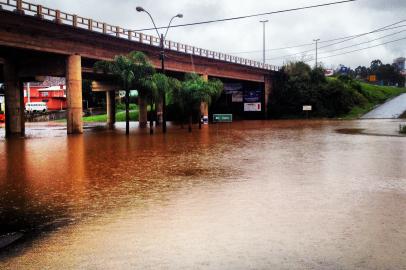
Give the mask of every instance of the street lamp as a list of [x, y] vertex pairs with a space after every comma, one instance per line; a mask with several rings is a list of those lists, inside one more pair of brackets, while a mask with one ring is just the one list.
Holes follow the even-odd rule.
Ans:
[[265, 24], [270, 21], [267, 20], [262, 20], [259, 22], [263, 24], [263, 64], [265, 65], [266, 60], [265, 51], [266, 40], [265, 35], [266, 35], [265, 26], [266, 28]]
[[[160, 34], [153, 18], [149, 12], [143, 8], [139, 6], [135, 8], [137, 12], [143, 12], [147, 13], [151, 20], [157, 33], [158, 37], [160, 37], [160, 46], [161, 50], [160, 54], [161, 66], [162, 73], [165, 74], [165, 42], [167, 34], [172, 22], [175, 18], [183, 18], [183, 14], [178, 14], [172, 17], [166, 29], [165, 34]], [[166, 127], [166, 96], [164, 92], [163, 97], [162, 118], [163, 124], [162, 122], [162, 127], [163, 133], [166, 133], [167, 128]]]

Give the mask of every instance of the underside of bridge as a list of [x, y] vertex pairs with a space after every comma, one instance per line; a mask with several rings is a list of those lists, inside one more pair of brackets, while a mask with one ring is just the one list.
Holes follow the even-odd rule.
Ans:
[[[110, 127], [114, 127], [115, 119], [115, 107], [116, 93], [120, 88], [109, 75], [94, 72], [93, 65], [98, 60], [82, 57], [78, 55], [66, 55], [4, 46], [0, 46], [0, 83], [4, 84], [6, 124], [6, 136], [19, 135], [24, 135], [25, 130], [24, 101], [24, 83], [42, 81], [46, 76], [62, 77], [66, 78], [67, 93], [67, 134], [83, 133], [82, 110], [82, 79], [93, 81], [93, 91], [106, 92], [107, 123]], [[267, 100], [271, 87], [271, 81], [264, 78], [264, 82], [245, 80], [208, 75], [203, 73], [207, 79], [214, 78], [220, 79], [225, 84], [225, 90], [220, 99], [212, 108], [212, 113], [232, 113], [236, 119], [262, 119], [266, 112]], [[140, 110], [140, 127], [144, 127], [148, 124], [146, 111]], [[168, 75], [182, 80], [187, 72], [173, 71], [167, 71]], [[145, 100], [139, 100], [140, 109], [146, 110]], [[202, 115], [209, 116], [208, 108], [203, 106]], [[246, 108], [246, 103], [250, 103], [252, 108]]]
[[[0, 82], [4, 83], [5, 108], [6, 120], [6, 136], [16, 135], [24, 135], [25, 128], [24, 119], [24, 83], [43, 80], [45, 76], [65, 77], [67, 89], [67, 130], [69, 134], [83, 132], [82, 113], [82, 79], [93, 80], [98, 86], [94, 90], [106, 92], [108, 119], [109, 126], [113, 126], [115, 119], [115, 91], [120, 89], [108, 75], [93, 72], [93, 66], [96, 61], [103, 60], [112, 60], [116, 55], [125, 54], [135, 50], [142, 51], [148, 56], [155, 67], [160, 68], [158, 47], [106, 35], [82, 29], [12, 12], [0, 10]], [[217, 112], [228, 112], [247, 118], [262, 118], [266, 112], [271, 85], [272, 71], [190, 54], [177, 51], [168, 51], [166, 63], [168, 75], [182, 79], [186, 73], [194, 72], [208, 78], [220, 78], [225, 84], [225, 92], [215, 108]], [[140, 112], [140, 126], [146, 126], [146, 113]], [[207, 108], [203, 108], [204, 114], [208, 115]], [[140, 100], [140, 106], [146, 102]]]

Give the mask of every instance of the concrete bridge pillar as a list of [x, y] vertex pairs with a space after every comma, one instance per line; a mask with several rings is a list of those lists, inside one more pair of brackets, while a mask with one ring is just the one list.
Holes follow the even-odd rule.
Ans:
[[272, 90], [272, 82], [270, 76], [265, 76], [264, 79], [264, 118], [267, 119], [268, 117], [268, 112], [269, 100], [269, 96]]
[[138, 100], [139, 110], [139, 127], [142, 128], [146, 128], [148, 119], [147, 118], [148, 113], [147, 110], [147, 101], [145, 96], [140, 93], [139, 94]]
[[67, 96], [67, 130], [68, 134], [78, 134], [83, 133], [83, 124], [82, 115], [83, 111], [82, 96], [82, 82], [81, 55], [71, 55], [67, 57], [66, 72]]
[[5, 59], [3, 68], [4, 72], [5, 94], [5, 98], [6, 134], [6, 138], [15, 135], [20, 136], [24, 136], [25, 132], [24, 100], [23, 83], [19, 79], [17, 73], [17, 69], [15, 63], [10, 59]]
[[[206, 102], [202, 102], [200, 107], [201, 115], [204, 118], [202, 119], [207, 119], [207, 122], [204, 123], [208, 123], [209, 111], [208, 104]], [[203, 74], [202, 77], [207, 83], [208, 80], [208, 74]], [[199, 120], [200, 122], [200, 119]]]
[[116, 121], [116, 110], [115, 108], [116, 106], [115, 91], [106, 91], [106, 96], [107, 114], [107, 123], [109, 127], [110, 128], [114, 128], [114, 125]]
[[163, 102], [161, 99], [158, 103], [157, 101], [156, 107], [157, 105], [156, 111], [157, 109], [157, 120], [156, 124], [159, 125], [162, 123], [163, 123]]

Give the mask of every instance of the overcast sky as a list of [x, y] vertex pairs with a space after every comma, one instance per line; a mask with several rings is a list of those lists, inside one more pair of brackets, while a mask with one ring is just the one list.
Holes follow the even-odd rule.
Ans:
[[[302, 58], [310, 60], [314, 57], [314, 52], [299, 54], [294, 57], [280, 57], [313, 49], [314, 45], [282, 50], [272, 50], [272, 49], [310, 43], [318, 37], [322, 41], [371, 31], [399, 21], [406, 18], [406, 0], [358, 0], [358, 1], [338, 5], [233, 21], [170, 29], [168, 39], [207, 49], [230, 53], [236, 53], [250, 51], [257, 51], [237, 55], [256, 60], [262, 60], [262, 26], [258, 20], [268, 19], [266, 38], [267, 54], [267, 62], [276, 65], [280, 65], [289, 60]], [[179, 12], [184, 15], [184, 19], [177, 19], [174, 23], [185, 23], [253, 14], [273, 11], [336, 1], [337, 0], [259, 0], [253, 1], [227, 0], [87, 0], [28, 0], [28, 1], [86, 17], [131, 29], [141, 29], [151, 27], [151, 22], [145, 13], [136, 13], [135, 6], [142, 6], [150, 12], [159, 26], [167, 25], [170, 18]], [[406, 55], [406, 39], [379, 47], [336, 57], [322, 58], [326, 56], [376, 45], [396, 39], [406, 38], [406, 27], [396, 29], [369, 35], [319, 50], [320, 61], [327, 67], [336, 66], [342, 64], [355, 68], [359, 65], [369, 65], [370, 61], [378, 58], [385, 62], [391, 62], [394, 58]], [[404, 32], [369, 43], [343, 50], [338, 49], [377, 38], [403, 30]], [[331, 50], [337, 51], [327, 53], [322, 53]], [[322, 42], [320, 46], [328, 44]], [[406, 22], [398, 25], [406, 25]]]

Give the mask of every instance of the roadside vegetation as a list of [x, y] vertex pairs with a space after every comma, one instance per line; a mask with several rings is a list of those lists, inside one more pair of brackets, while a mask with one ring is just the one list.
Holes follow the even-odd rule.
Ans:
[[[141, 52], [134, 51], [126, 55], [120, 55], [115, 57], [113, 61], [100, 61], [95, 63], [94, 70], [100, 71], [113, 77], [118, 85], [119, 85], [126, 91], [125, 102], [125, 112], [118, 112], [116, 116], [118, 122], [124, 117], [126, 124], [126, 134], [129, 134], [129, 121], [140, 116], [146, 116], [141, 118], [146, 118], [147, 106], [150, 108], [149, 120], [150, 124], [150, 134], [153, 134], [153, 126], [154, 119], [158, 124], [157, 107], [162, 104], [164, 111], [168, 103], [178, 110], [178, 118], [182, 124], [185, 119], [188, 119], [190, 133], [192, 129], [193, 116], [198, 115], [197, 119], [200, 127], [200, 107], [203, 102], [210, 104], [219, 98], [223, 89], [223, 83], [219, 80], [209, 80], [207, 81], [197, 74], [187, 74], [184, 81], [180, 81], [174, 78], [170, 78], [164, 74], [156, 72], [151, 63], [145, 54]], [[139, 95], [138, 104], [138, 110], [130, 110], [130, 89], [136, 89]], [[85, 117], [84, 121], [90, 121], [94, 122], [105, 121], [106, 116], [93, 116], [91, 117]]]
[[399, 133], [404, 134], [406, 134], [406, 124], [404, 125], [401, 124], [399, 127]]
[[219, 98], [223, 90], [223, 83], [218, 79], [206, 81], [200, 76], [196, 74], [186, 74], [184, 82], [172, 81], [172, 85], [170, 96], [170, 100], [174, 107], [179, 113], [178, 119], [183, 127], [184, 120], [187, 119], [189, 132], [193, 131], [192, 130], [193, 116], [197, 116], [198, 124], [201, 129], [201, 106], [202, 102], [206, 103], [209, 106]]
[[[126, 117], [125, 108], [122, 104], [117, 104], [116, 109], [116, 121], [119, 122], [124, 122], [126, 121]], [[102, 115], [97, 115], [87, 116], [83, 117], [83, 121], [86, 122], [106, 122], [107, 120], [107, 114], [100, 114]], [[134, 104], [131, 104], [129, 108], [130, 116], [130, 121], [138, 121], [139, 117], [139, 113], [138, 106]]]
[[388, 87], [371, 85], [359, 82], [347, 76], [341, 76], [334, 78], [325, 78], [323, 68], [312, 69], [305, 62], [297, 62], [285, 66], [281, 73], [274, 79], [274, 87], [270, 97], [269, 114], [270, 118], [301, 118], [306, 116], [302, 110], [304, 105], [312, 105], [312, 110], [309, 116], [319, 118], [344, 118], [349, 119], [359, 117], [373, 108], [391, 98], [406, 92], [405, 88]]
[[344, 117], [350, 119], [357, 118], [368, 112], [377, 106], [385, 102], [390, 99], [395, 97], [403, 93], [406, 93], [406, 88], [402, 88], [386, 86], [381, 86], [373, 85], [366, 83], [360, 82], [361, 92], [365, 97], [369, 101], [361, 106], [357, 106], [353, 107], [349, 113]]

